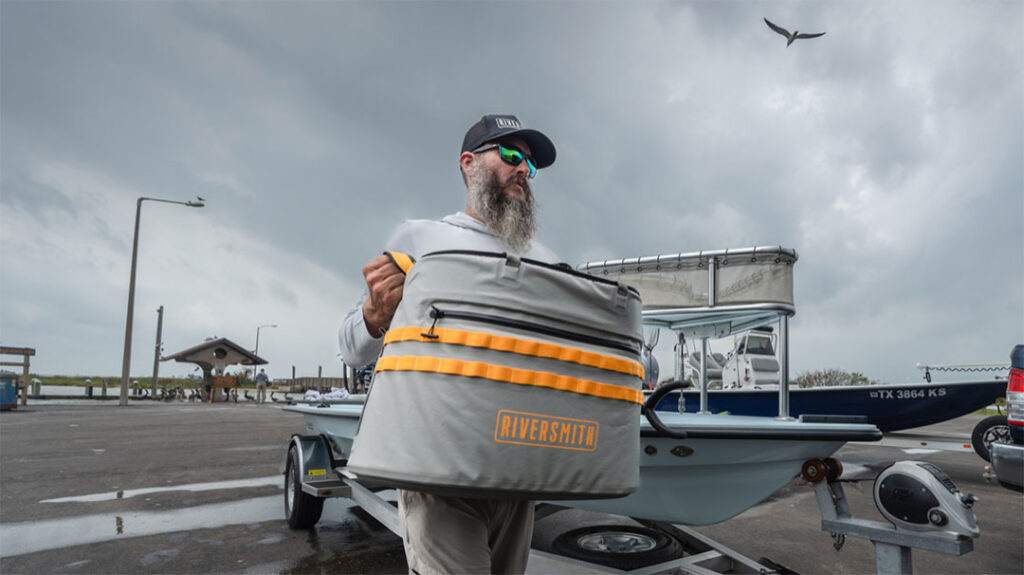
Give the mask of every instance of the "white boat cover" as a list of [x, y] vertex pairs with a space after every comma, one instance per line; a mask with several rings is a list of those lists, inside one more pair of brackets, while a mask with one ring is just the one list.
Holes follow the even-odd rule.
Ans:
[[[704, 307], [710, 305], [765, 303], [793, 304], [793, 265], [798, 257], [795, 250], [774, 246], [663, 255], [638, 258], [592, 262], [580, 266], [581, 271], [629, 285], [639, 290], [646, 309]], [[714, 282], [709, 282], [709, 271], [715, 271]], [[709, 283], [714, 285], [715, 294], [709, 294]]]
[[642, 337], [640, 296], [633, 288], [568, 269], [501, 254], [461, 251], [426, 254], [408, 271], [403, 297], [387, 334], [347, 467], [365, 482], [458, 496], [539, 499], [585, 499], [626, 496], [639, 485], [639, 426], [643, 369], [640, 363]]

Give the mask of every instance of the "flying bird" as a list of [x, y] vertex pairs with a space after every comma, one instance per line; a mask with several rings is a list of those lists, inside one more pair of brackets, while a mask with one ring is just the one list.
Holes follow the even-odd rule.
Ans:
[[764, 18], [764, 20], [770, 29], [787, 38], [787, 48], [797, 39], [805, 39], [816, 38], [824, 35], [826, 33], [806, 34], [802, 34], [797, 31], [791, 33], [782, 27], [778, 26]]

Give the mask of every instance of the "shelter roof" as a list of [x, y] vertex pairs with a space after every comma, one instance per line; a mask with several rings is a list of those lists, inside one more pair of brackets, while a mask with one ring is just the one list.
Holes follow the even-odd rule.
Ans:
[[268, 363], [267, 361], [226, 338], [217, 338], [192, 347], [169, 356], [161, 358], [161, 361], [174, 360], [178, 362], [198, 364], [206, 369], [211, 369], [215, 367], [224, 367], [232, 365], [263, 365]]

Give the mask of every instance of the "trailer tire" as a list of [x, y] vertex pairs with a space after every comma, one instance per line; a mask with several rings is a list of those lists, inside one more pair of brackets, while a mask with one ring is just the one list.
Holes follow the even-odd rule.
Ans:
[[991, 444], [998, 441], [1003, 442], [1011, 442], [1007, 416], [1001, 415], [994, 415], [982, 419], [975, 427], [972, 433], [971, 440], [972, 447], [979, 456], [987, 462], [991, 462]]
[[286, 521], [291, 529], [299, 530], [312, 528], [319, 520], [322, 514], [324, 499], [305, 493], [302, 489], [300, 472], [301, 466], [298, 450], [290, 446], [286, 465], [285, 478], [284, 500]]
[[555, 539], [552, 546], [557, 553], [573, 558], [626, 571], [664, 562], [682, 556], [683, 549], [679, 541], [665, 532], [643, 527], [615, 525], [600, 525], [576, 529], [564, 533]]

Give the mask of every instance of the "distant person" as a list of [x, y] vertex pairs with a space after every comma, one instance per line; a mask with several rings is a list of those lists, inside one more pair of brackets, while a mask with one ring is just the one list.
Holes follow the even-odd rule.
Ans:
[[[553, 164], [556, 155], [553, 143], [541, 132], [522, 128], [516, 116], [488, 114], [468, 129], [462, 145], [458, 163], [467, 192], [466, 209], [438, 220], [408, 220], [399, 225], [381, 248], [418, 258], [425, 253], [454, 249], [512, 253], [549, 263], [559, 263], [554, 253], [534, 239], [536, 229], [534, 203], [530, 182], [538, 170]], [[524, 573], [528, 559], [534, 519], [533, 501], [452, 497], [398, 489], [399, 514], [405, 526], [404, 544], [410, 573]], [[383, 338], [403, 294], [405, 275], [383, 254], [362, 267], [367, 289], [345, 318], [338, 334], [343, 358], [347, 365], [363, 366], [375, 360], [382, 350]], [[420, 192], [437, 194], [437, 189], [426, 186]]]
[[257, 403], [265, 403], [266, 395], [266, 391], [269, 380], [268, 376], [266, 374], [264, 369], [260, 369], [259, 373], [255, 379], [257, 391], [256, 398]]

